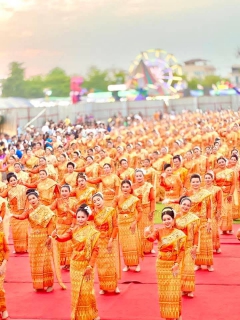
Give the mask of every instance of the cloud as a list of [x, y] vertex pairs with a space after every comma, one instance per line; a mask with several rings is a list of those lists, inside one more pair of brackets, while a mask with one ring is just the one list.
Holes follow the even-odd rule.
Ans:
[[204, 58], [212, 60], [225, 59], [230, 67], [235, 48], [239, 46], [236, 30], [240, 30], [240, 20], [238, 16], [240, 9], [240, 4], [239, 0], [209, 0], [196, 1], [188, 0], [53, 0], [16, 0], [15, 5], [13, 0], [0, 0], [0, 37], [1, 51], [0, 68], [6, 68], [7, 64], [13, 60], [25, 62], [27, 70], [41, 70], [45, 72], [56, 66], [64, 67], [69, 73], [84, 73], [90, 65], [95, 64], [102, 68], [115, 66], [127, 69], [136, 55], [140, 52], [152, 48], [161, 48], [173, 53], [181, 62], [196, 57]]

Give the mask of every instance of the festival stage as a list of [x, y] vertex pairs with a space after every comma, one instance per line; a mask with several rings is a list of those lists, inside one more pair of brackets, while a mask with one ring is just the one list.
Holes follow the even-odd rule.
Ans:
[[[183, 297], [183, 320], [238, 320], [240, 317], [240, 306], [239, 302], [240, 292], [240, 244], [235, 235], [225, 235], [221, 236], [222, 250], [222, 254], [214, 254], [214, 265], [215, 271], [211, 273], [205, 270], [197, 271], [196, 280], [197, 285], [194, 299]], [[38, 319], [47, 320], [70, 320], [70, 293], [69, 272], [62, 271], [64, 281], [67, 285], [67, 290], [62, 290], [56, 282], [53, 293], [35, 293], [32, 288], [28, 254], [18, 255], [11, 254], [8, 266], [5, 286], [7, 303], [10, 319], [23, 320], [23, 319], [34, 320]], [[155, 270], [156, 254], [150, 254], [145, 257], [141, 265], [143, 270], [139, 273], [132, 272], [122, 273], [122, 278], [119, 285], [121, 292], [119, 295], [113, 294], [99, 295], [98, 281], [96, 276], [95, 287], [98, 307], [101, 320], [161, 320], [159, 311]], [[234, 225], [235, 234], [240, 225]], [[13, 251], [13, 247], [10, 243], [10, 250]]]

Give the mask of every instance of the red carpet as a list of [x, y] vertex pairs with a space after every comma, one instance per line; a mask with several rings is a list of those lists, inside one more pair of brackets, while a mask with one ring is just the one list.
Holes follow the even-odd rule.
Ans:
[[[222, 254], [214, 254], [214, 265], [215, 271], [211, 273], [205, 270], [201, 270], [196, 273], [196, 291], [194, 299], [183, 298], [183, 320], [238, 320], [240, 317], [240, 306], [239, 302], [240, 292], [240, 272], [239, 268], [240, 258], [240, 242], [236, 240], [235, 235], [221, 236], [222, 248]], [[63, 278], [69, 290], [62, 291], [56, 282], [54, 292], [48, 294], [44, 293], [33, 293], [30, 273], [29, 260], [28, 255], [12, 255], [9, 260], [5, 286], [8, 310], [11, 319], [21, 320], [25, 319], [32, 320], [40, 319], [45, 320], [70, 320], [70, 293], [69, 272], [63, 272]], [[123, 273], [119, 286], [121, 291], [120, 295], [109, 294], [102, 296], [99, 295], [98, 280], [96, 276], [95, 289], [97, 293], [97, 301], [101, 320], [161, 320], [159, 311], [155, 270], [156, 255], [147, 255], [141, 265], [143, 270], [139, 273], [131, 272]], [[239, 226], [234, 226], [236, 231]], [[9, 248], [13, 251], [12, 244]]]

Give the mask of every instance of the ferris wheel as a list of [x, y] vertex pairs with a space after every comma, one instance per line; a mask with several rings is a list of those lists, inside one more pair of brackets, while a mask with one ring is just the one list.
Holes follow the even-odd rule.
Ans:
[[182, 67], [178, 64], [177, 60], [174, 55], [167, 52], [161, 49], [150, 49], [143, 52], [138, 55], [130, 66], [129, 71], [131, 87], [138, 86], [138, 88], [151, 90], [150, 89], [157, 90], [160, 94], [165, 95], [172, 95], [177, 93], [176, 85], [180, 85], [182, 81]]

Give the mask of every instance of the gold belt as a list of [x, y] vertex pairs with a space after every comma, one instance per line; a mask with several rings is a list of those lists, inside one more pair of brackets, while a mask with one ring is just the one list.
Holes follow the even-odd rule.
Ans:
[[159, 258], [160, 259], [166, 261], [176, 261], [177, 257], [177, 254], [170, 252], [162, 252], [160, 251], [158, 256]]

